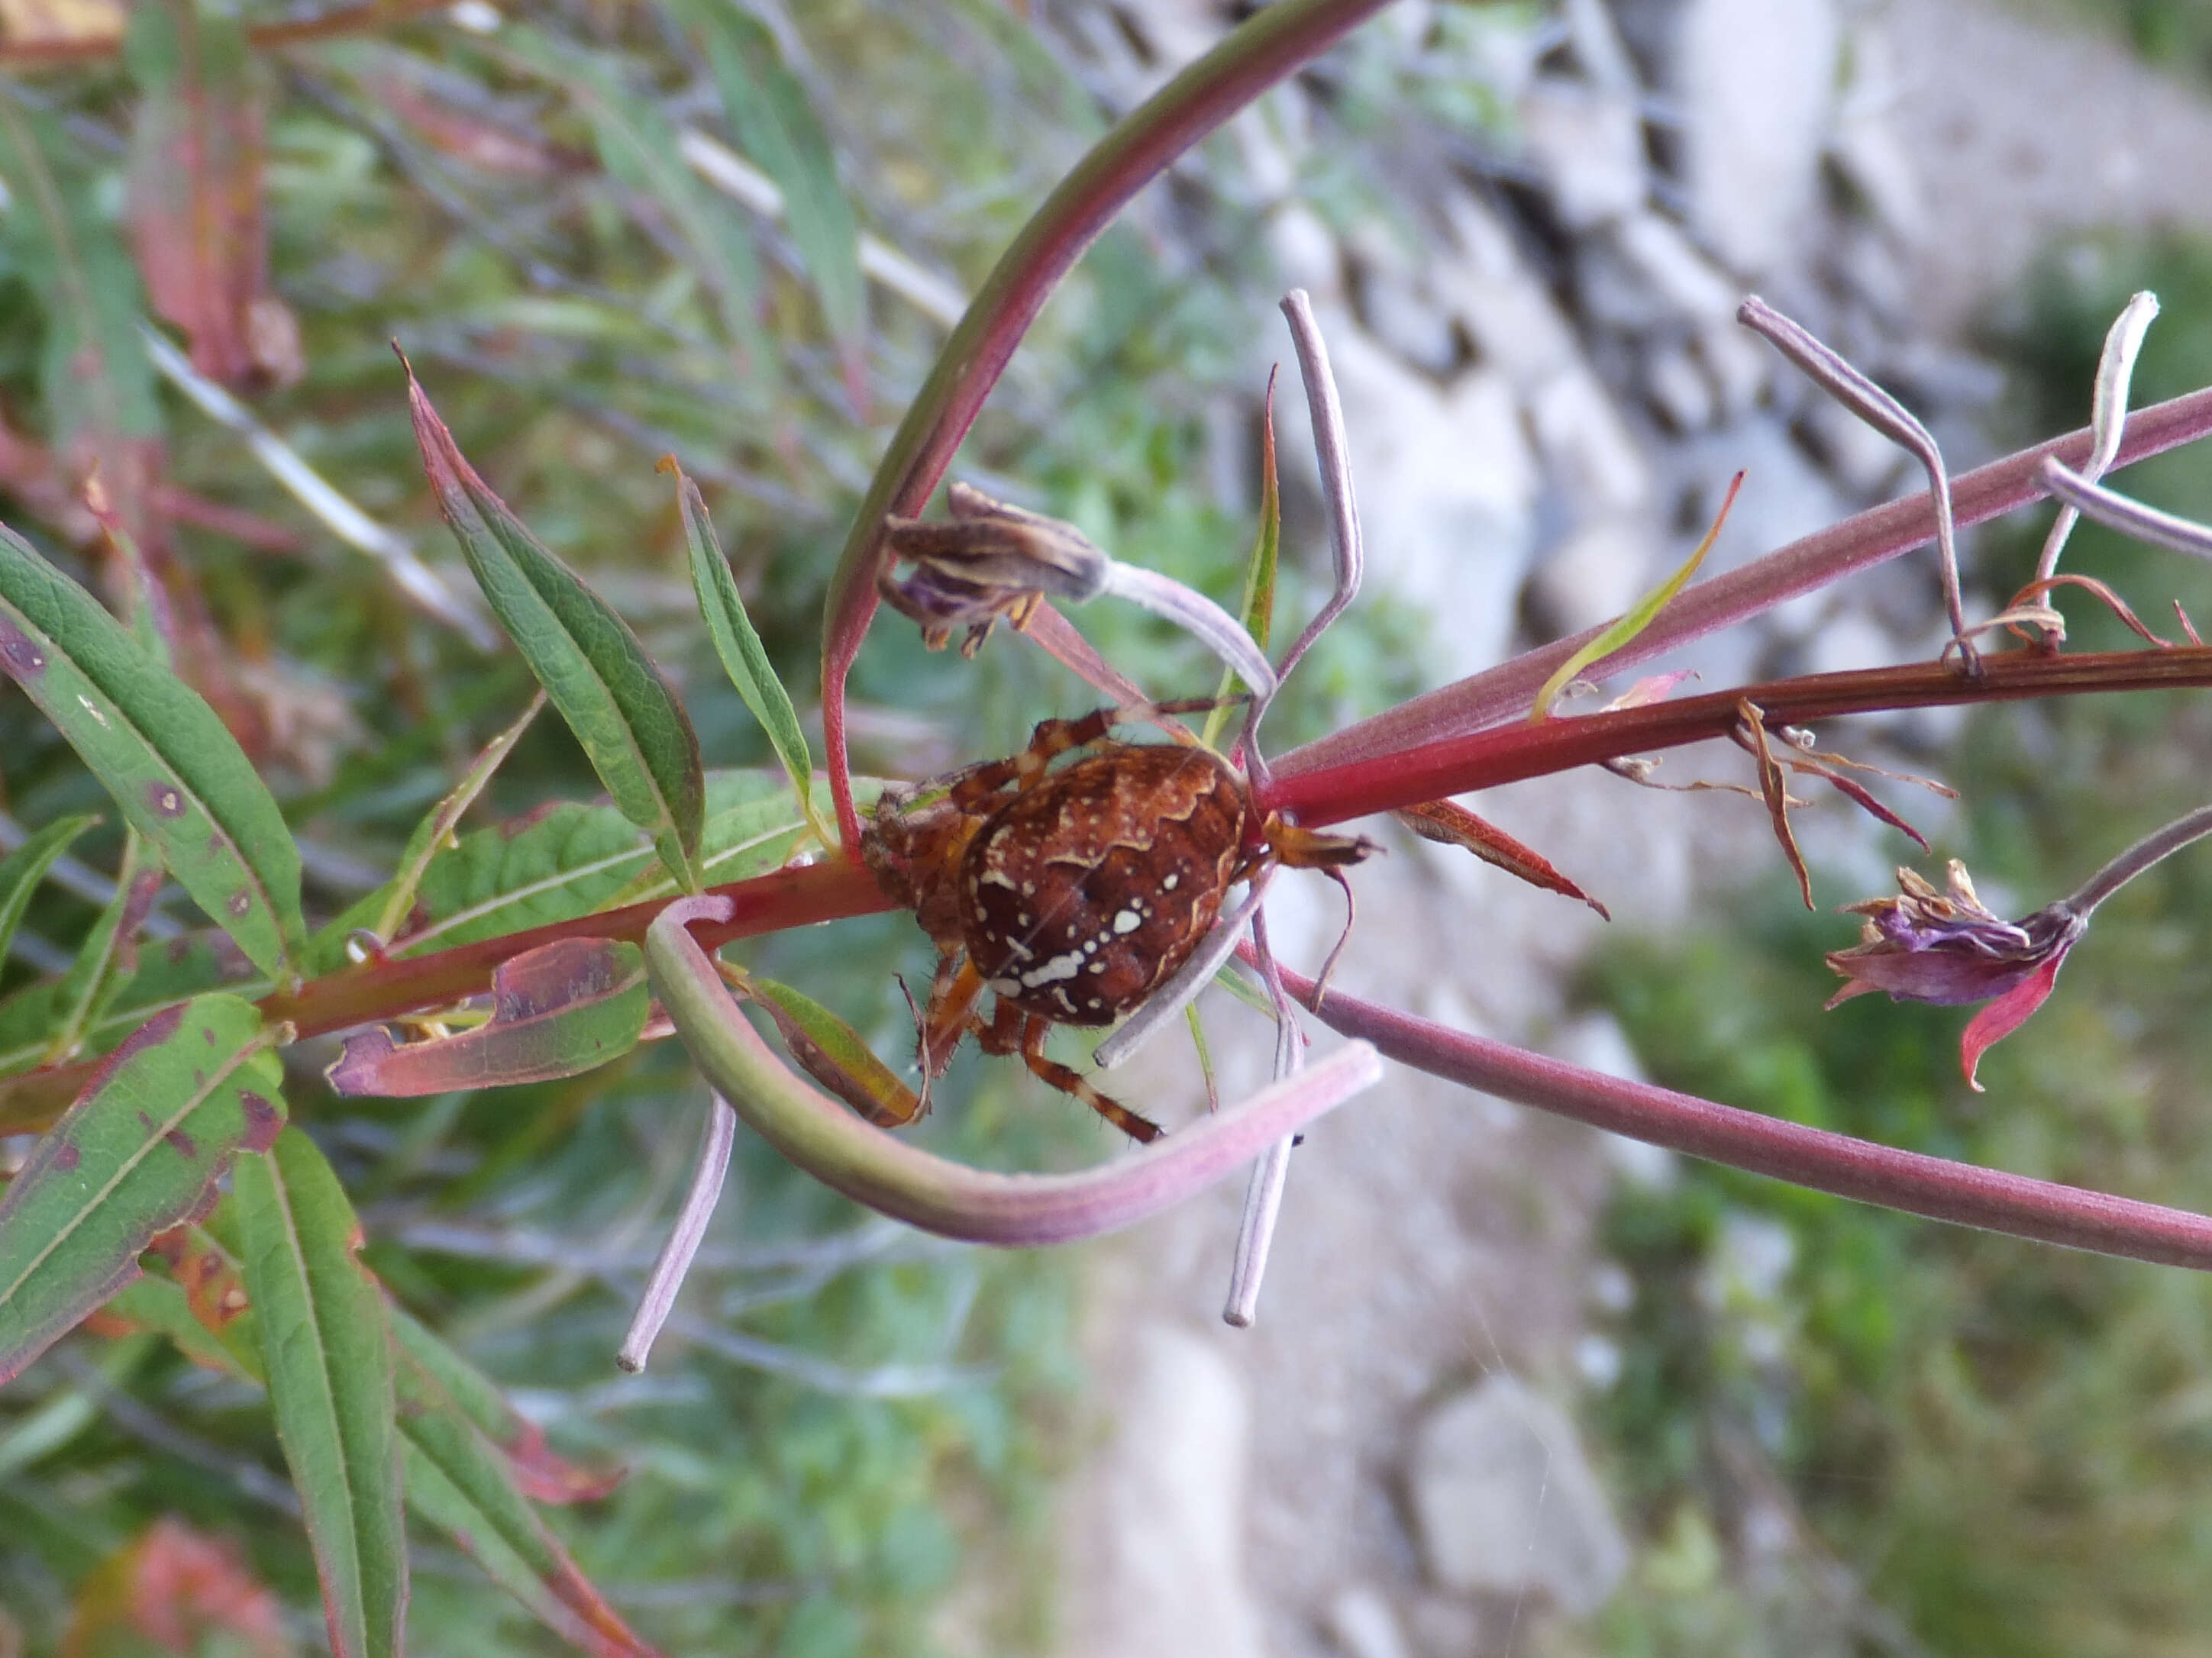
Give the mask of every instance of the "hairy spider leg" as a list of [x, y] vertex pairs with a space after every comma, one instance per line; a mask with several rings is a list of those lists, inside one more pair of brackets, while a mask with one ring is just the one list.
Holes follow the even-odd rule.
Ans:
[[1079, 1072], [1047, 1057], [1042, 1050], [1051, 1028], [1050, 1022], [1025, 1013], [1012, 1003], [1000, 999], [988, 1023], [978, 1017], [972, 1025], [983, 1054], [1004, 1057], [1018, 1054], [1032, 1073], [1046, 1084], [1078, 1099], [1134, 1140], [1146, 1144], [1160, 1137], [1162, 1131], [1157, 1125], [1093, 1088]]
[[947, 1067], [960, 1040], [973, 1021], [976, 1005], [985, 988], [981, 978], [963, 952], [950, 951], [941, 954], [918, 1035], [921, 1057], [929, 1077], [941, 1076]]

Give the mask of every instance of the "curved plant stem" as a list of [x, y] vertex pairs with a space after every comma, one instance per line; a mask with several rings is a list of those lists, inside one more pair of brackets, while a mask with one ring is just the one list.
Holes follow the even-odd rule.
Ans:
[[[1931, 1218], [2112, 1255], [2198, 1269], [2212, 1268], [2212, 1218], [1888, 1147], [1638, 1083], [1628, 1082], [1377, 1006], [1332, 987], [1316, 1017], [1343, 1034], [1370, 1040], [1383, 1054], [1468, 1087], [1683, 1153], [1831, 1193]], [[1285, 971], [1289, 988], [1310, 1005], [1313, 982]]]
[[823, 695], [826, 764], [845, 846], [857, 848], [860, 829], [850, 793], [844, 713], [844, 683], [874, 611], [881, 529], [885, 515], [917, 516], [1028, 328], [1050, 294], [1097, 237], [1139, 189], [1226, 119], [1388, 3], [1387, 0], [1277, 0], [1245, 22], [1118, 124], [1060, 183], [1002, 256], [945, 345], [879, 463], [831, 579], [825, 610]]
[[[1685, 590], [1636, 640], [1588, 670], [1591, 678], [1617, 673], [1850, 574], [1924, 545], [1935, 538], [1936, 518], [1927, 491], [1855, 515], [1749, 563]], [[1603, 630], [1601, 626], [1517, 656], [1506, 663], [1435, 690], [1272, 760], [1278, 780], [1361, 758], [1382, 756], [1522, 717], [1554, 668]], [[2039, 470], [2046, 454], [2078, 469], [2091, 453], [2095, 436], [2087, 428], [2003, 458], [1952, 480], [1956, 525], [1965, 528], [2023, 506], [2049, 492]], [[2212, 433], [2212, 388], [2205, 388], [2134, 413], [2113, 465], [2124, 466]]]
[[1381, 1063], [1367, 1043], [1353, 1044], [1243, 1104], [1096, 1169], [1066, 1175], [1005, 1175], [975, 1169], [933, 1155], [870, 1125], [796, 1075], [767, 1045], [737, 1005], [706, 952], [686, 930], [687, 922], [724, 919], [728, 900], [704, 897], [672, 902], [648, 929], [644, 950], [653, 987], [701, 1071], [745, 1121], [793, 1163], [838, 1191], [906, 1223], [945, 1236], [1006, 1246], [1057, 1242], [1119, 1229], [1181, 1201], [1243, 1165], [1268, 1145], [1380, 1079]]

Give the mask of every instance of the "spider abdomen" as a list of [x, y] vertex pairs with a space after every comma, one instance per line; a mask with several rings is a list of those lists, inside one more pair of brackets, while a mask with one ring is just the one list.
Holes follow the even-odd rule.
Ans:
[[988, 989], [1026, 1011], [1060, 1023], [1106, 1025], [1133, 1008], [1186, 961], [1214, 923], [1242, 857], [1249, 814], [1241, 782], [1228, 764], [1207, 750], [1180, 745], [1117, 747], [1056, 772], [1008, 802], [976, 833], [962, 859], [957, 889], [960, 929], [969, 958]]

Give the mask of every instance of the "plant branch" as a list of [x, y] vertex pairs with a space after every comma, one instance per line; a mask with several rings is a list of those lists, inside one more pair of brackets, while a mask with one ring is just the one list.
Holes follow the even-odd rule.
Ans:
[[[2212, 1267], [2212, 1218], [1888, 1147], [1646, 1084], [1626, 1081], [1377, 1006], [1332, 987], [1316, 1016], [1342, 1034], [1370, 1041], [1384, 1055], [1465, 1086], [1708, 1161], [1926, 1218], [2112, 1255], [2203, 1270]], [[1313, 981], [1285, 971], [1291, 992], [1312, 1005]]]
[[1981, 659], [1982, 677], [1968, 680], [1942, 664], [1923, 664], [1784, 679], [1686, 699], [1578, 717], [1481, 730], [1289, 774], [1279, 761], [1262, 805], [1314, 827], [1604, 761], [1729, 735], [1738, 723], [1737, 703], [1747, 697], [1763, 709], [1770, 725], [1796, 725], [1847, 714], [1907, 708], [1979, 703], [2096, 692], [2212, 686], [2212, 647], [2054, 656], [2018, 652]]
[[[1620, 672], [1794, 598], [1930, 543], [1936, 537], [1936, 514], [1927, 491], [1863, 512], [1684, 592], [1636, 640], [1587, 670], [1592, 678]], [[1504, 664], [1420, 696], [1278, 757], [1272, 763], [1279, 780], [1358, 758], [1384, 756], [1521, 717], [1554, 668], [1603, 630], [1601, 626], [1522, 654]], [[1957, 525], [1970, 526], [2027, 504], [2050, 490], [2039, 471], [2046, 454], [2078, 469], [2091, 453], [2095, 434], [2087, 428], [2005, 457], [1953, 480], [1952, 495]], [[2212, 433], [2212, 388], [2205, 388], [2136, 412], [2130, 417], [2115, 467], [2124, 466]]]

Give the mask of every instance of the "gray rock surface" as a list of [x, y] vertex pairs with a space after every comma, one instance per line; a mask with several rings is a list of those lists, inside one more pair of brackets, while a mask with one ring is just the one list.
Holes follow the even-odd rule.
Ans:
[[1502, 1372], [1438, 1406], [1419, 1427], [1408, 1457], [1405, 1478], [1426, 1569], [1436, 1582], [1456, 1592], [1512, 1597], [1541, 1593], [1572, 1616], [1585, 1616], [1597, 1610], [1617, 1588], [1629, 1564], [1629, 1546], [1583, 1450], [1573, 1424], [1558, 1408]]

